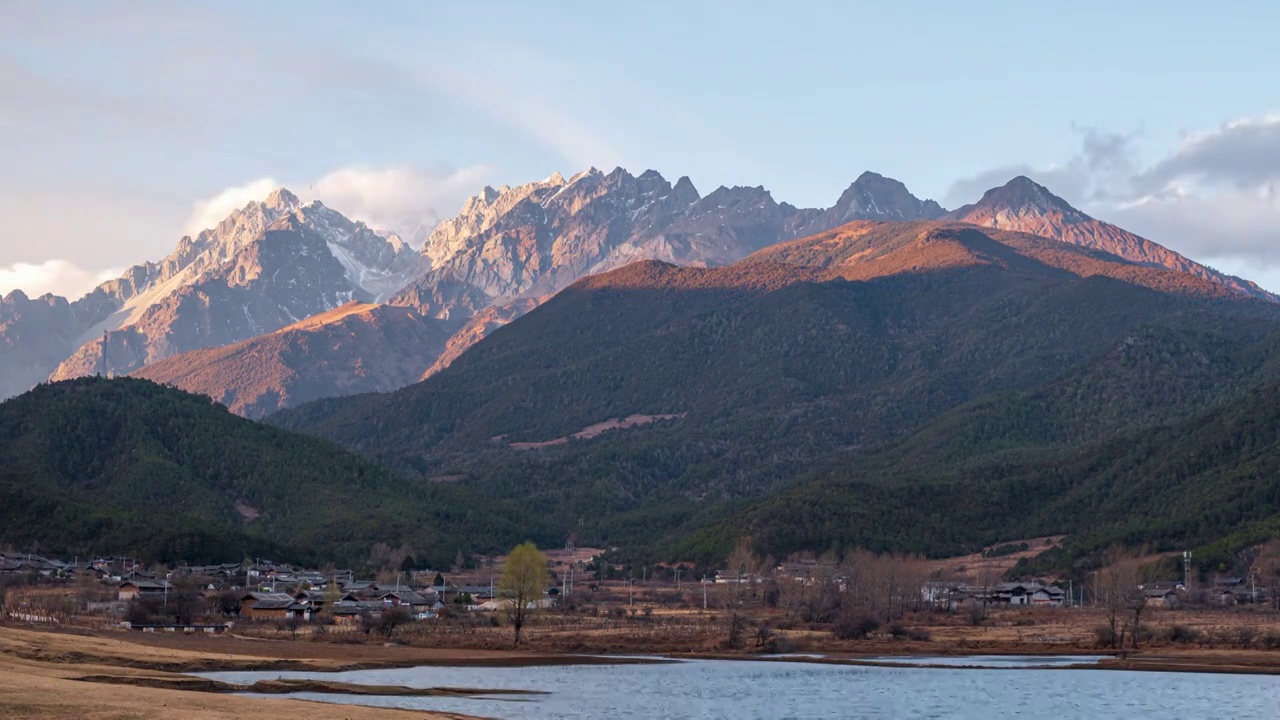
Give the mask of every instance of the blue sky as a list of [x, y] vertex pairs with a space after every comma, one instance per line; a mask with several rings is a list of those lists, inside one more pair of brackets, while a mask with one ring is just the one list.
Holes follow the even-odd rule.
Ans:
[[765, 185], [780, 200], [803, 206], [829, 206], [852, 179], [867, 168], [898, 178], [916, 193], [955, 206], [1023, 171], [1076, 204], [1200, 260], [1280, 289], [1280, 43], [1280, 5], [1274, 3], [1092, 2], [899, 2], [401, 3], [366, 10], [349, 3], [0, 2], [0, 89], [10, 101], [0, 106], [0, 190], [0, 293], [15, 285], [79, 293], [101, 276], [168, 252], [179, 236], [279, 182], [354, 215], [411, 234], [451, 214], [482, 185], [524, 182], [593, 165], [689, 176], [704, 193], [721, 184]]

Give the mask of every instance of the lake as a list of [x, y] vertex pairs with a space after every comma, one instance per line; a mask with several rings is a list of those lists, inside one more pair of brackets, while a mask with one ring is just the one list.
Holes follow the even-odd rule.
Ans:
[[[693, 660], [659, 664], [547, 666], [504, 668], [482, 667], [426, 667], [329, 673], [285, 672], [214, 672], [200, 676], [241, 684], [276, 678], [312, 678], [362, 684], [538, 690], [549, 694], [512, 697], [360, 697], [300, 692], [289, 697], [329, 702], [452, 712], [512, 720], [580, 720], [600, 718], [731, 718], [741, 720], [788, 718], [953, 718], [983, 720], [1004, 716], [1063, 718], [1166, 718], [1181, 717], [1280, 718], [1280, 677], [1270, 676], [1031, 668], [1030, 664], [1060, 665], [1068, 659], [948, 658], [985, 668], [866, 667], [794, 661]], [[937, 658], [913, 658], [912, 662], [929, 663]]]

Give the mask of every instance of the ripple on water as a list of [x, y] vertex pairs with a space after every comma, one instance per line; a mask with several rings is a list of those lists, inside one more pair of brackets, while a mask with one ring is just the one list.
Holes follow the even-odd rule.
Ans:
[[1280, 718], [1280, 680], [1267, 676], [1045, 669], [1007, 669], [1026, 666], [1010, 664], [991, 669], [847, 666], [804, 662], [699, 660], [668, 664], [551, 666], [508, 668], [470, 667], [431, 667], [327, 673], [227, 672], [202, 675], [238, 684], [273, 678], [319, 678], [354, 683], [426, 687], [459, 686], [480, 688], [542, 690], [551, 694], [532, 697], [356, 697], [305, 693], [294, 697], [329, 702], [452, 712], [517, 720], [584, 720], [604, 717], [640, 718], [764, 720], [775, 718], [949, 718], [989, 720], [994, 713], [1033, 713], [1059, 720], [1063, 718], [1206, 716], [1240, 718]]

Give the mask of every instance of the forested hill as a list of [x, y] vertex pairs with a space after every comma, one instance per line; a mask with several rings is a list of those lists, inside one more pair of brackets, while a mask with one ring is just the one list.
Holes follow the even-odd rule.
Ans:
[[[1204, 521], [1147, 527], [1120, 516], [1138, 504], [1127, 488], [1148, 486], [1163, 470], [1158, 447], [1109, 473], [1092, 457], [1158, 433], [1171, 438], [1203, 416], [1245, 401], [1277, 378], [1275, 355], [1280, 324], [1274, 304], [1244, 299], [1203, 278], [1055, 240], [958, 224], [861, 222], [771, 248], [726, 268], [700, 269], [645, 262], [581, 281], [471, 349], [444, 372], [395, 393], [316, 402], [269, 418], [281, 426], [325, 436], [411, 476], [462, 475], [458, 488], [485, 502], [519, 498], [539, 532], [580, 533], [586, 542], [648, 548], [669, 557], [706, 558], [725, 551], [737, 535], [752, 533], [767, 553], [859, 545], [943, 554], [1030, 534], [1075, 532], [1081, 540], [1202, 544], [1236, 533], [1239, 519], [1215, 510], [1215, 492], [1186, 493], [1188, 504], [1171, 511]], [[573, 434], [610, 419], [636, 415], [662, 419], [600, 434]], [[1220, 471], [1229, 472], [1237, 459], [1219, 453]]]
[[493, 549], [476, 545], [492, 527], [483, 509], [469, 508], [441, 484], [407, 483], [379, 466], [326, 442], [242, 419], [206, 398], [137, 379], [86, 378], [44, 385], [0, 405], [0, 545], [41, 548], [68, 554], [130, 554], [156, 560], [233, 561], [252, 556], [352, 563], [366, 558], [374, 542], [409, 543], [423, 563], [432, 558], [445, 567], [459, 550]]

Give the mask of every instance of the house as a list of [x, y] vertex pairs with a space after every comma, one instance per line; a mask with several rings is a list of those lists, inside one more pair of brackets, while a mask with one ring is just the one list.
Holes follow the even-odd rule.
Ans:
[[1168, 609], [1176, 609], [1182, 604], [1175, 588], [1167, 587], [1153, 587], [1144, 590], [1146, 607]]
[[342, 592], [361, 596], [366, 596], [371, 597], [375, 596], [379, 589], [375, 582], [357, 581], [342, 584]]
[[1238, 605], [1253, 604], [1267, 601], [1268, 595], [1265, 589], [1243, 586], [1236, 587], [1224, 587], [1213, 590], [1211, 595], [1220, 605]]
[[295, 619], [305, 621], [310, 621], [317, 609], [310, 603], [305, 601], [294, 601], [286, 610], [285, 615], [286, 619]]
[[299, 611], [293, 607], [300, 604], [298, 600], [286, 593], [248, 592], [241, 597], [240, 615], [245, 618], [257, 620], [262, 619], [287, 619], [298, 615]]
[[980, 593], [965, 585], [953, 582], [931, 581], [921, 585], [921, 599], [929, 605], [937, 609], [949, 611], [955, 611], [976, 600], [981, 603]]
[[166, 580], [131, 579], [121, 582], [118, 589], [118, 599], [122, 602], [129, 601], [137, 598], [163, 596], [171, 589], [171, 585]]
[[405, 608], [415, 615], [423, 615], [433, 609], [437, 603], [436, 597], [429, 597], [424, 593], [429, 593], [434, 596], [435, 592], [425, 588], [422, 593], [405, 590], [390, 591], [381, 594], [379, 598], [384, 606]]
[[758, 575], [744, 574], [736, 574], [725, 571], [719, 571], [715, 574], [714, 581], [715, 584], [729, 584], [733, 585], [758, 584], [763, 580]]
[[1061, 607], [1064, 603], [1066, 592], [1059, 588], [1048, 586], [1040, 586], [1032, 591], [1030, 598], [1032, 606], [1038, 606]]
[[1064, 604], [1065, 592], [1059, 588], [1046, 586], [1039, 583], [1001, 583], [994, 588], [990, 595], [990, 603], [1017, 606], [1059, 607]]
[[355, 624], [360, 622], [361, 617], [366, 615], [377, 616], [385, 607], [382, 603], [355, 601], [341, 601], [333, 605], [330, 613], [336, 623], [341, 624]]

